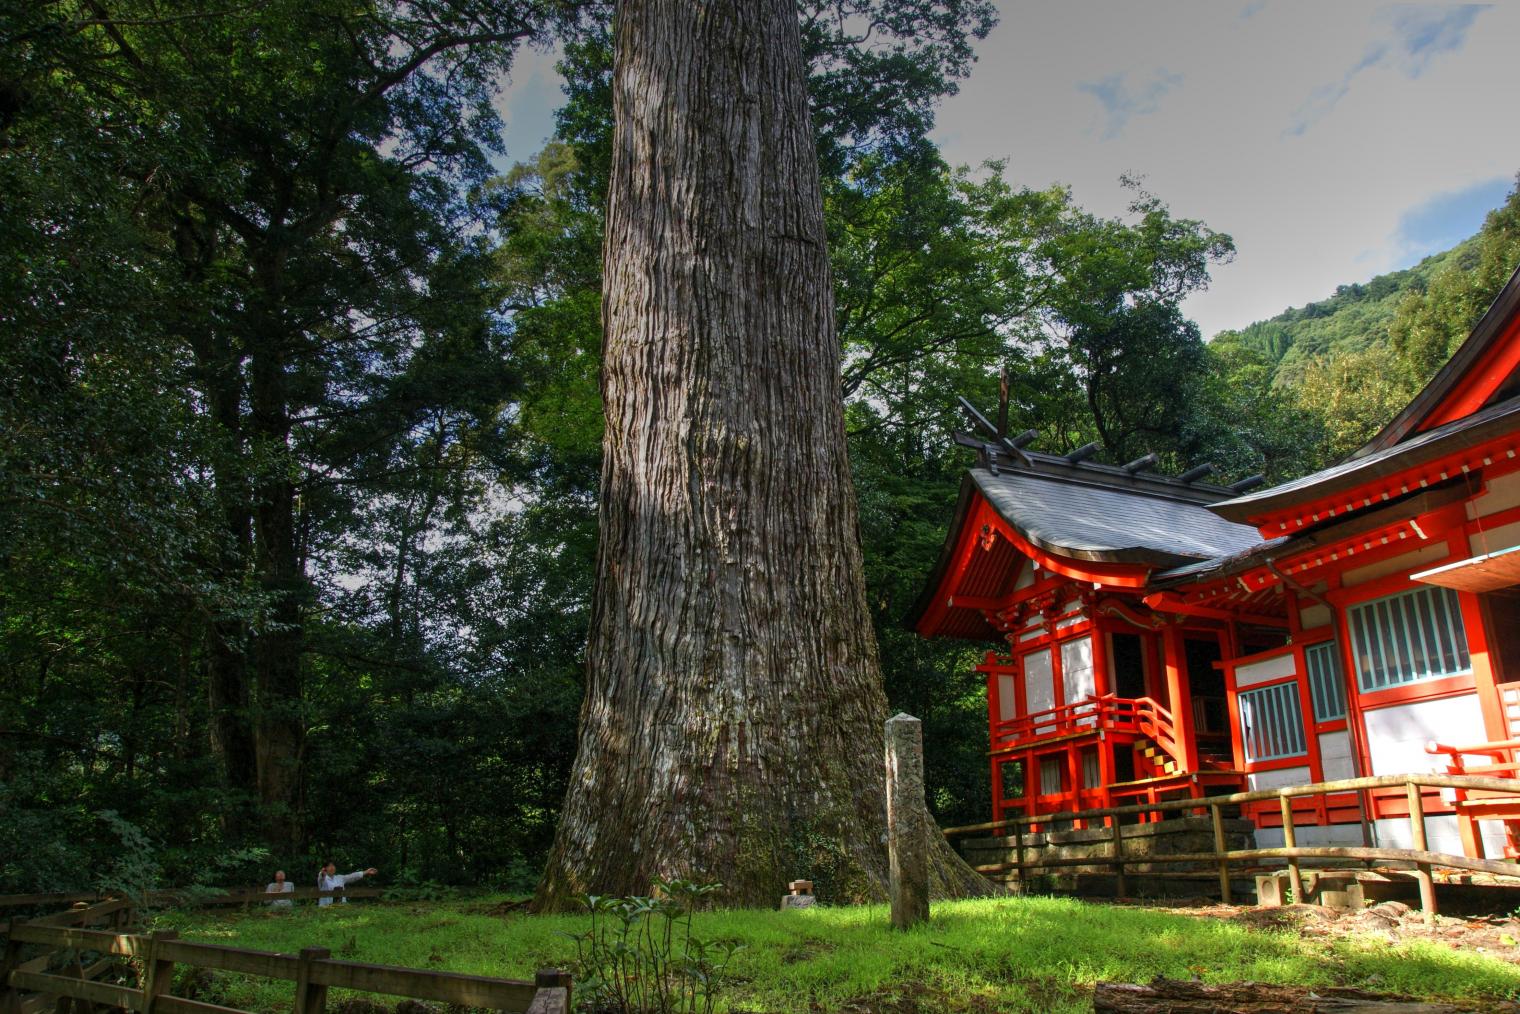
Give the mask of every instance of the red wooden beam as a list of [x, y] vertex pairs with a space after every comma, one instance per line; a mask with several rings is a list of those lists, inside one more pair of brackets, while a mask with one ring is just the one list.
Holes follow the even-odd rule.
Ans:
[[993, 515], [991, 523], [998, 533], [1009, 540], [1018, 551], [1029, 558], [1045, 570], [1100, 587], [1139, 588], [1145, 585], [1152, 567], [1146, 565], [1074, 560], [1050, 553], [1032, 543], [994, 512], [988, 511]]
[[1231, 620], [1270, 626], [1286, 627], [1289, 623], [1285, 616], [1257, 613], [1197, 605], [1187, 602], [1173, 592], [1158, 592], [1144, 597], [1143, 601], [1152, 611], [1222, 620]]

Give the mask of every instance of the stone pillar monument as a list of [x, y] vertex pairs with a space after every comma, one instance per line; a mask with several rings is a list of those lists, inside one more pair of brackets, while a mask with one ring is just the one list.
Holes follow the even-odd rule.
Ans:
[[885, 752], [891, 919], [894, 928], [905, 929], [929, 918], [929, 845], [924, 783], [922, 732], [920, 720], [906, 714], [898, 714], [885, 723]]

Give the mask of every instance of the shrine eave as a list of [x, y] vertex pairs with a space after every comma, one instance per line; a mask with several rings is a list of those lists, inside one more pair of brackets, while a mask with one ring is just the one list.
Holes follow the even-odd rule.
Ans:
[[[1438, 474], [1433, 478], [1438, 482], [1492, 462], [1466, 462], [1464, 452], [1475, 451], [1491, 440], [1514, 440], [1516, 416], [1520, 416], [1520, 397], [1513, 397], [1394, 445], [1283, 484], [1211, 505], [1209, 509], [1227, 520], [1260, 525], [1269, 532], [1274, 523], [1285, 528], [1290, 517], [1295, 528], [1305, 528], [1328, 517], [1360, 510], [1378, 501], [1390, 501], [1415, 489], [1434, 485], [1430, 476], [1421, 476], [1400, 489], [1374, 489], [1426, 466], [1442, 466], [1445, 459], [1452, 459], [1445, 475]], [[1303, 517], [1320, 504], [1329, 504], [1322, 516]], [[1516, 448], [1506, 447], [1496, 451], [1505, 458], [1514, 458]]]

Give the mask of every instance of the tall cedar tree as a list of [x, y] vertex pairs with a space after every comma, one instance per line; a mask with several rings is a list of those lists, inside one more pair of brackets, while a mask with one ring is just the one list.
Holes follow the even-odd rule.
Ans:
[[[606, 416], [597, 575], [578, 757], [538, 903], [548, 908], [567, 907], [579, 893], [647, 891], [652, 877], [682, 875], [721, 880], [731, 903], [767, 904], [788, 878], [811, 872], [835, 898], [881, 898], [887, 890], [881, 738], [886, 705], [863, 581], [856, 507], [846, 454], [839, 357], [818, 170], [795, 3], [790, 0], [689, 4], [632, 0], [617, 7], [613, 86], [615, 125], [605, 244], [603, 396]], [[981, 881], [943, 845], [934, 853], [937, 887], [950, 894], [982, 890]]]

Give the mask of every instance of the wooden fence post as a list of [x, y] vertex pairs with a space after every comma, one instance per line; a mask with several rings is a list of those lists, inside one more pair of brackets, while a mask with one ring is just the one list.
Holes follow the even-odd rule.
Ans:
[[[572, 978], [571, 973], [552, 968], [538, 970], [535, 975], [535, 986], [540, 990], [564, 989], [564, 1005], [561, 1009], [564, 1014], [568, 1014], [573, 1011]], [[531, 1008], [529, 1014], [533, 1014]]]
[[153, 931], [147, 939], [145, 951], [143, 955], [141, 1014], [153, 1014], [159, 998], [167, 994], [172, 987], [175, 961], [159, 957], [160, 943], [178, 939], [179, 933], [173, 930]]
[[[1421, 792], [1421, 787], [1412, 780], [1407, 783], [1406, 788], [1410, 817], [1413, 848], [1418, 851], [1427, 851], [1428, 847]], [[1416, 872], [1424, 921], [1429, 925], [1434, 925], [1437, 913], [1431, 868], [1431, 864], [1421, 861], [1417, 866]]]
[[20, 963], [22, 944], [15, 939], [13, 931], [25, 923], [26, 919], [14, 918], [8, 922], [6, 944], [3, 957], [0, 961], [0, 1014], [19, 1014], [20, 1006], [20, 990], [10, 985], [9, 978], [11, 973]]
[[294, 1009], [294, 1014], [322, 1014], [325, 1006], [327, 987], [312, 981], [312, 965], [315, 961], [328, 959], [331, 955], [328, 948], [302, 948], [299, 954]]
[[929, 919], [929, 845], [923, 771], [922, 729], [920, 720], [905, 714], [899, 714], [886, 721], [885, 742], [889, 868], [889, 887], [892, 926], [905, 929]]
[[[1291, 797], [1285, 793], [1279, 793], [1279, 800], [1284, 836], [1284, 847], [1288, 849], [1297, 848]], [[1288, 861], [1291, 887], [1295, 904], [1305, 904], [1305, 900], [1298, 857], [1290, 857]]]
[[1217, 803], [1210, 806], [1215, 854], [1218, 860], [1218, 870], [1222, 904], [1231, 904], [1231, 882], [1229, 868], [1228, 852], [1221, 806]]

